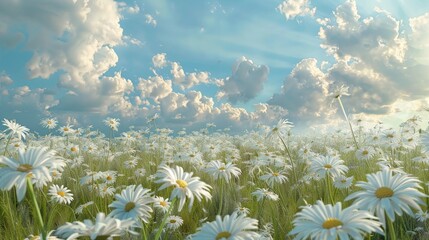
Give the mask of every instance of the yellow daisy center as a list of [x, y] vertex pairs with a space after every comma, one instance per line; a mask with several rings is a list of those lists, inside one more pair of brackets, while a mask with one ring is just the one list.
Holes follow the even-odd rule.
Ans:
[[165, 201], [161, 201], [160, 204], [161, 206], [166, 207], [167, 206], [167, 202]]
[[224, 167], [220, 167], [219, 170], [221, 171], [225, 171], [226, 168]]
[[52, 123], [52, 121], [48, 120], [47, 123], [49, 125], [53, 124]]
[[272, 175], [276, 177], [280, 175], [278, 172], [274, 172]]
[[334, 228], [340, 226], [344, 225], [343, 224], [341, 221], [335, 218], [330, 218], [326, 219], [324, 223], [322, 225], [323, 228], [328, 229]]
[[224, 238], [228, 239], [231, 235], [231, 233], [226, 231], [222, 232], [221, 232], [216, 235], [216, 240], [218, 240]]
[[33, 169], [32, 166], [33, 165], [27, 164], [22, 164], [18, 166], [17, 171], [24, 172], [29, 172]]
[[107, 179], [109, 181], [113, 179], [111, 176], [107, 176], [106, 180]]
[[332, 167], [332, 165], [330, 164], [326, 164], [325, 163], [324, 168], [329, 169], [333, 168]]
[[65, 127], [66, 128], [63, 128], [64, 133], [65, 132], [69, 131], [69, 128]]
[[177, 180], [176, 181], [176, 182], [180, 188], [185, 188], [189, 185], [188, 184], [186, 181], [179, 179]]
[[393, 196], [394, 193], [392, 189], [387, 187], [381, 187], [379, 188], [375, 191], [375, 193], [376, 197], [382, 199], [380, 198], [385, 198]]
[[71, 152], [77, 152], [77, 148], [75, 147], [71, 147], [70, 151], [71, 149]]
[[65, 192], [63, 191], [58, 191], [57, 194], [62, 197], [65, 197]]
[[19, 147], [20, 146], [17, 142], [16, 144], [15, 142], [14, 147]]
[[170, 223], [174, 223], [172, 224], [176, 223], [176, 220], [175, 219], [171, 219], [170, 222]]
[[365, 149], [362, 153], [362, 155], [368, 155], [370, 153], [366, 150]]
[[135, 208], [135, 203], [133, 202], [128, 202], [125, 206], [124, 210], [127, 212], [128, 212]]

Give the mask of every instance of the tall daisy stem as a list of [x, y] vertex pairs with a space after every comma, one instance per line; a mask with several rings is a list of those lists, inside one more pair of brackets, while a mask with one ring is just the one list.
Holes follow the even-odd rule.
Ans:
[[359, 149], [359, 147], [353, 130], [350, 120], [349, 120], [344, 108], [343, 104], [340, 97], [337, 98], [337, 99], [339, 103], [346, 120], [348, 122], [352, 135], [356, 148]]
[[35, 194], [32, 182], [31, 183], [31, 178], [27, 177], [27, 185], [28, 191], [30, 195], [31, 200], [33, 204], [34, 209], [36, 213], [36, 218], [39, 223], [40, 227], [41, 235], [41, 239], [46, 240], [47, 238], [47, 234], [44, 223], [41, 213]]
[[160, 237], [163, 229], [166, 223], [168, 216], [170, 216], [171, 213], [173, 209], [177, 198], [175, 198], [173, 199], [168, 211], [167, 212], [164, 216], [160, 226], [159, 227], [157, 233], [155, 237], [155, 240], [158, 240]]
[[223, 179], [220, 179], [220, 198], [219, 207], [217, 215], [221, 215], [222, 214], [223, 202], [223, 195], [224, 189], [223, 184], [224, 186], [223, 181]]
[[396, 236], [394, 227], [393, 222], [388, 216], [386, 219], [387, 223], [388, 227], [387, 225], [387, 230], [390, 237], [390, 240], [395, 240], [397, 239]]
[[279, 133], [278, 135], [283, 145], [288, 156], [290, 160], [292, 169], [292, 173], [294, 177], [295, 183], [297, 183], [297, 177], [295, 172], [295, 168], [291, 154], [288, 147], [281, 136], [280, 135]]

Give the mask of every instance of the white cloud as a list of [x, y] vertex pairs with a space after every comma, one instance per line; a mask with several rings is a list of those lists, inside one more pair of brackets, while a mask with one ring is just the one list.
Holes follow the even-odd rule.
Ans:
[[12, 84], [13, 82], [14, 81], [10, 78], [9, 74], [8, 76], [5, 72], [1, 72], [3, 73], [0, 73], [0, 89], [6, 86], [8, 86]]
[[153, 26], [154, 27], [156, 27], [157, 23], [157, 22], [152, 15], [148, 14], [146, 14], [145, 17], [146, 20], [145, 21], [146, 23]]
[[298, 121], [304, 124], [311, 124], [317, 122], [322, 122], [328, 120], [336, 111], [330, 107], [330, 100], [327, 96], [329, 92], [329, 82], [327, 76], [317, 65], [317, 60], [313, 58], [308, 59], [304, 59], [296, 65], [290, 74], [285, 80], [282, 87], [281, 93], [275, 94], [273, 96], [268, 102], [270, 104], [280, 106], [288, 110], [290, 119], [294, 122]]
[[167, 53], [161, 53], [154, 55], [152, 58], [152, 62], [155, 68], [162, 68], [166, 66], [167, 65], [166, 54]]
[[263, 90], [263, 86], [264, 82], [268, 79], [269, 69], [266, 65], [258, 65], [254, 64], [251, 60], [246, 59], [245, 57], [240, 57], [234, 64], [232, 68], [232, 75], [223, 81], [223, 86], [220, 87], [220, 93], [217, 95], [227, 98], [230, 102], [235, 103], [239, 101], [246, 102], [254, 98]]
[[141, 97], [144, 99], [145, 98], [150, 98], [154, 100], [154, 101], [158, 103], [160, 99], [164, 98], [169, 95], [172, 91], [172, 84], [171, 80], [164, 80], [162, 76], [156, 76], [146, 79], [139, 79], [139, 82], [137, 88], [141, 93]]
[[285, 16], [287, 20], [292, 19], [293, 19], [298, 16], [305, 16], [307, 15], [314, 16], [314, 15], [316, 11], [316, 7], [312, 8], [310, 6], [310, 1], [308, 0], [285, 0], [280, 4], [278, 5], [277, 10], [278, 10]]
[[181, 90], [184, 90], [203, 83], [210, 83], [209, 74], [208, 72], [193, 72], [186, 75], [183, 69], [179, 63], [177, 62], [172, 62], [171, 65], [171, 72], [173, 79], [173, 83], [178, 86], [179, 86]]

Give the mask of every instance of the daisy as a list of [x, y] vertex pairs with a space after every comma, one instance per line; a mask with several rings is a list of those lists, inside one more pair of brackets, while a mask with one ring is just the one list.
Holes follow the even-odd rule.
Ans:
[[416, 220], [420, 222], [425, 222], [428, 218], [429, 220], [429, 215], [428, 211], [425, 211], [419, 210], [415, 215]]
[[369, 146], [365, 147], [364, 145], [364, 147], [360, 147], [355, 153], [357, 159], [360, 160], [368, 160], [373, 158], [376, 152], [373, 147]]
[[108, 118], [104, 120], [105, 125], [112, 129], [112, 130], [117, 131], [118, 131], [118, 127], [120, 123], [119, 124], [119, 119], [113, 118]]
[[99, 239], [107, 239], [107, 237], [118, 237], [122, 236], [127, 232], [134, 234], [134, 232], [130, 231], [130, 227], [134, 224], [134, 220], [130, 219], [124, 220], [115, 219], [108, 216], [106, 217], [104, 213], [98, 213], [95, 222], [87, 219], [82, 222], [76, 221], [72, 223], [68, 222], [64, 225], [58, 228], [55, 233], [56, 235], [65, 239], [76, 239], [80, 237], [88, 236], [92, 240]]
[[236, 207], [234, 212], [236, 212], [240, 215], [248, 215], [250, 213], [250, 209], [242, 206], [241, 205], [240, 203], [239, 205], [237, 208]]
[[203, 226], [192, 236], [192, 240], [222, 239], [250, 240], [259, 239], [260, 235], [256, 232], [254, 232], [258, 230], [258, 220], [247, 217], [243, 215], [239, 215], [235, 212], [230, 215], [227, 215], [222, 218], [221, 216], [217, 215], [216, 220], [208, 223], [204, 223]]
[[168, 197], [167, 199], [165, 199], [162, 197], [157, 196], [155, 197], [154, 198], [154, 207], [155, 209], [159, 209], [162, 213], [164, 213], [168, 212], [171, 203], [168, 201]]
[[139, 168], [138, 170], [137, 168], [134, 172], [135, 176], [138, 177], [144, 177], [146, 173], [146, 169], [144, 168]]
[[166, 220], [166, 226], [165, 224], [166, 229], [174, 230], [178, 229], [182, 225], [184, 221], [183, 220], [180, 216], [172, 215], [173, 216], [168, 216]]
[[24, 139], [25, 139], [28, 134], [29, 129], [19, 124], [14, 121], [10, 121], [6, 119], [3, 120], [3, 125], [7, 127], [7, 129], [2, 132], [9, 132], [7, 133], [10, 137], [17, 136], [19, 140]]
[[215, 181], [219, 178], [221, 178], [225, 179], [227, 184], [232, 177], [238, 178], [238, 177], [241, 173], [241, 171], [235, 164], [231, 163], [226, 163], [226, 164], [218, 160], [214, 160], [214, 161], [209, 162], [207, 167], [204, 172], [206, 172], [214, 177]]
[[188, 206], [189, 212], [192, 207], [195, 197], [198, 201], [202, 201], [203, 197], [207, 199], [211, 199], [211, 195], [209, 191], [211, 186], [201, 181], [199, 177], [192, 177], [193, 173], [184, 172], [183, 168], [177, 165], [176, 168], [171, 168], [165, 165], [162, 165], [155, 175], [158, 179], [154, 183], [164, 183], [159, 189], [160, 190], [173, 186], [174, 188], [171, 194], [170, 200], [179, 197], [179, 206], [178, 210], [180, 213], [188, 197], [190, 201]]
[[94, 202], [92, 201], [90, 201], [86, 203], [78, 206], [75, 210], [75, 213], [78, 214], [82, 214], [84, 209], [89, 206], [94, 204]]
[[348, 167], [344, 165], [344, 161], [335, 156], [319, 156], [312, 159], [310, 167], [310, 171], [314, 173], [320, 177], [320, 178], [324, 178], [327, 175], [333, 177], [340, 176], [338, 175], [343, 175], [348, 171]]
[[58, 122], [57, 121], [55, 118], [46, 118], [41, 121], [41, 125], [46, 128], [50, 129], [54, 129], [57, 125]]
[[286, 172], [285, 170], [277, 171], [272, 171], [270, 168], [269, 170], [270, 172], [266, 174], [259, 177], [259, 179], [263, 180], [264, 181], [272, 188], [274, 185], [274, 183], [282, 184], [283, 183], [289, 179], [285, 176]]
[[115, 209], [108, 215], [122, 220], [127, 219], [133, 219], [136, 221], [141, 220], [146, 223], [148, 223], [148, 220], [151, 216], [152, 208], [148, 205], [154, 202], [149, 189], [145, 189], [140, 185], [129, 185], [126, 189], [122, 190], [121, 194], [116, 194], [115, 197], [116, 201], [115, 201], [108, 206]]
[[73, 134], [74, 131], [72, 127], [73, 127], [73, 125], [67, 124], [66, 126], [62, 126], [58, 131], [64, 136], [70, 135]]
[[26, 182], [27, 178], [31, 178], [32, 182], [44, 185], [52, 181], [52, 177], [50, 174], [50, 168], [58, 169], [62, 169], [63, 164], [65, 164], [63, 159], [55, 156], [56, 152], [45, 147], [31, 147], [26, 151], [20, 150], [18, 153], [19, 158], [17, 160], [8, 158], [0, 155], [0, 164], [4, 164], [5, 166], [0, 168], [0, 189], [5, 190], [9, 190], [15, 186], [17, 196], [19, 203], [24, 197], [26, 192], [27, 186]]
[[335, 86], [337, 87], [333, 90], [334, 91], [330, 93], [329, 96], [335, 99], [340, 98], [342, 96], [350, 96], [349, 92], [348, 91], [349, 87], [345, 86], [346, 85], [343, 85], [339, 86]]
[[269, 191], [268, 189], [262, 188], [258, 188], [257, 190], [251, 193], [251, 195], [256, 197], [258, 202], [262, 200], [266, 199], [274, 201], [277, 201], [279, 198], [279, 196], [273, 192]]
[[62, 185], [59, 188], [59, 186], [55, 184], [50, 187], [48, 195], [52, 196], [51, 197], [51, 201], [53, 201], [62, 204], [70, 204], [73, 199], [73, 195], [70, 190]]
[[336, 176], [333, 183], [335, 188], [340, 189], [347, 189], [351, 187], [353, 183], [353, 180], [354, 176], [348, 177], [347, 177], [343, 175], [339, 175], [341, 176]]
[[275, 127], [273, 127], [266, 137], [268, 139], [273, 139], [273, 137], [278, 136], [286, 136], [293, 126], [292, 122], [290, 122], [286, 119], [280, 119]]
[[419, 184], [420, 182], [417, 178], [398, 173], [394, 174], [392, 170], [385, 168], [381, 171], [366, 175], [368, 182], [360, 181], [355, 185], [364, 189], [364, 190], [353, 193], [345, 199], [347, 201], [355, 198], [353, 205], [360, 209], [365, 209], [379, 217], [381, 222], [384, 224], [386, 223], [385, 213], [393, 223], [395, 219], [395, 214], [402, 216], [403, 212], [413, 216], [414, 215], [412, 209], [421, 210], [420, 205], [425, 205], [421, 198], [428, 196], [417, 190], [422, 188]]
[[314, 239], [323, 239], [327, 240], [346, 239], [364, 239], [365, 235], [375, 232], [381, 234], [383, 234], [380, 224], [374, 216], [367, 211], [359, 210], [355, 209], [353, 206], [343, 209], [340, 201], [333, 206], [331, 204], [325, 205], [322, 201], [318, 200], [315, 205], [303, 207], [301, 211], [295, 215], [295, 218], [293, 222], [294, 227], [288, 235], [297, 235], [293, 238], [297, 240]]

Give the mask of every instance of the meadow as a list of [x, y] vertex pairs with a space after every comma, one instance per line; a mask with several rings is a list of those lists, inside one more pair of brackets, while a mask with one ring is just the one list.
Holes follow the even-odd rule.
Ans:
[[428, 192], [429, 136], [420, 126], [423, 120], [417, 117], [406, 120], [397, 130], [386, 128], [380, 123], [367, 129], [360, 120], [350, 124], [351, 128], [324, 134], [294, 135], [291, 123], [281, 119], [277, 125], [237, 135], [230, 134], [226, 131], [216, 131], [209, 126], [201, 131], [189, 132], [154, 128], [150, 131], [138, 131], [118, 132], [119, 119], [108, 118], [105, 123], [112, 131], [107, 135], [89, 128], [76, 128], [71, 125], [58, 126], [56, 119], [44, 119], [41, 124], [52, 131], [47, 135], [38, 135], [18, 123], [4, 119], [4, 130], [0, 135], [0, 239], [136, 239], [428, 239]]

